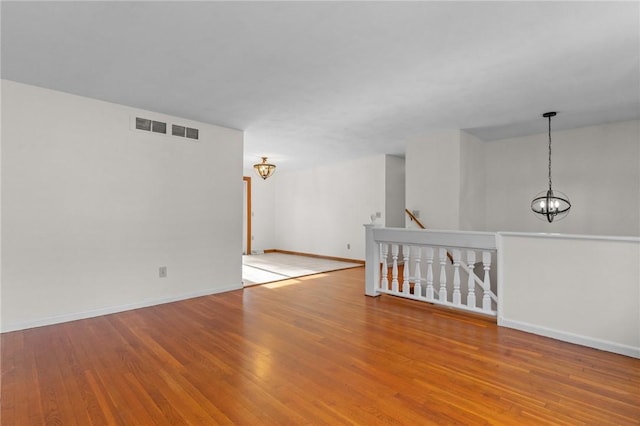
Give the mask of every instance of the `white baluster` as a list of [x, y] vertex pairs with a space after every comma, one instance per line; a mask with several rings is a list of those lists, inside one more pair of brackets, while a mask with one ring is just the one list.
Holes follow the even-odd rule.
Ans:
[[421, 258], [421, 247], [419, 246], [414, 247], [415, 255], [415, 274], [414, 290], [413, 294], [418, 297], [422, 297], [421, 272], [420, 264]]
[[431, 247], [426, 247], [427, 272], [426, 273], [427, 275], [426, 280], [427, 284], [426, 291], [426, 300], [434, 300], [433, 273], [433, 269], [434, 249]]
[[468, 278], [468, 283], [467, 306], [474, 308], [476, 307], [475, 282], [474, 275], [474, 270], [476, 258], [476, 253], [472, 250], [467, 250], [467, 263], [469, 271]]
[[402, 294], [410, 294], [409, 273], [410, 265], [409, 261], [410, 253], [410, 246], [406, 245], [403, 245], [403, 275]]
[[453, 290], [453, 301], [454, 305], [460, 305], [461, 303], [460, 278], [459, 267], [460, 267], [461, 253], [457, 248], [452, 250], [454, 265]]
[[482, 302], [482, 307], [484, 311], [491, 311], [490, 284], [490, 276], [489, 272], [491, 267], [491, 251], [483, 251], [482, 255], [483, 259], [484, 277], [483, 283], [484, 285], [484, 290]]
[[398, 260], [399, 244], [392, 244], [391, 248], [392, 262], [392, 291], [396, 293], [399, 291], [398, 286], [399, 288], [398, 275], [398, 263], [397, 265]]
[[388, 257], [388, 243], [380, 243], [381, 254], [382, 264], [382, 276], [381, 287], [385, 290], [389, 290], [388, 271], [388, 265], [387, 261]]
[[446, 302], [447, 300], [447, 287], [446, 289], [447, 281], [445, 267], [447, 259], [447, 250], [443, 248], [439, 249], [440, 267], [440, 278], [439, 301]]

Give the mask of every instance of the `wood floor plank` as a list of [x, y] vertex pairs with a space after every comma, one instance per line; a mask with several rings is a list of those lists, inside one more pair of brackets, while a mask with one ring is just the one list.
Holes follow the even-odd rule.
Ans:
[[496, 326], [491, 320], [390, 296], [364, 297], [364, 268], [355, 268], [116, 314], [2, 335], [1, 425], [79, 424], [83, 425], [244, 424], [330, 425], [343, 424], [474, 424], [640, 425], [640, 360], [600, 351]]

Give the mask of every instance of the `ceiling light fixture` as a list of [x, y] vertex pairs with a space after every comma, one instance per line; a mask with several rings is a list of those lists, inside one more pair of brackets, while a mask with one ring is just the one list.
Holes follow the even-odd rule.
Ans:
[[550, 224], [555, 219], [559, 220], [565, 217], [571, 208], [571, 204], [567, 196], [561, 192], [552, 190], [551, 159], [551, 118], [556, 116], [556, 112], [548, 112], [543, 114], [543, 117], [548, 118], [549, 125], [548, 161], [548, 179], [549, 187], [547, 191], [543, 191], [537, 194], [531, 203], [531, 210], [542, 220], [546, 219]]
[[267, 157], [262, 157], [262, 163], [254, 164], [253, 166], [256, 171], [260, 177], [264, 180], [273, 175], [275, 171], [276, 165], [267, 163]]

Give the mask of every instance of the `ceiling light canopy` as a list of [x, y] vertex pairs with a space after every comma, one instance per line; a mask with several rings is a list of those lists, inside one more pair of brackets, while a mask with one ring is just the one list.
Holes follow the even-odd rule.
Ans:
[[264, 180], [273, 175], [275, 171], [276, 165], [267, 163], [267, 157], [262, 157], [262, 163], [254, 164], [253, 166], [256, 171], [260, 177]]
[[548, 151], [548, 190], [538, 193], [531, 202], [531, 208], [538, 218], [546, 220], [550, 223], [555, 219], [559, 220], [565, 217], [570, 212], [571, 204], [567, 195], [559, 191], [553, 191], [552, 187], [551, 160], [551, 118], [556, 116], [556, 112], [548, 112], [543, 114], [543, 117], [548, 118], [549, 127], [548, 136], [549, 134]]

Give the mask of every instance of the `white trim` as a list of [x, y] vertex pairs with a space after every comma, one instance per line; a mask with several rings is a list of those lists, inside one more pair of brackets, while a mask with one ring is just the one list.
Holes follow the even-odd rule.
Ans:
[[511, 320], [498, 316], [498, 325], [501, 326], [531, 333], [571, 343], [593, 348], [640, 359], [640, 347], [636, 347], [576, 334], [518, 321]]
[[408, 228], [379, 228], [372, 228], [374, 242], [388, 242], [400, 245], [426, 245], [436, 247], [460, 248], [480, 250], [496, 250], [496, 233], [488, 232], [464, 231], [434, 230], [427, 230]]
[[[502, 314], [504, 311], [504, 304], [503, 300], [504, 296], [502, 282], [503, 284], [503, 274], [504, 256], [502, 234], [498, 233], [496, 236], [496, 288], [497, 298], [496, 309], [498, 318], [501, 318]], [[497, 322], [500, 324], [500, 321]]]
[[149, 307], [204, 296], [236, 290], [244, 289], [242, 284], [220, 288], [206, 290], [169, 297], [152, 300], [148, 300], [124, 305], [114, 306], [87, 311], [50, 317], [29, 321], [20, 322], [11, 324], [3, 323], [1, 333], [9, 332], [44, 326], [79, 320], [117, 313], [136, 309]]
[[464, 304], [454, 304], [453, 302], [445, 301], [441, 301], [437, 299], [428, 300], [424, 297], [400, 292], [395, 292], [391, 290], [379, 288], [377, 292], [397, 297], [409, 299], [447, 307], [452, 309], [466, 311], [471, 312], [489, 317], [496, 318], [496, 311], [486, 311], [481, 308], [476, 307], [472, 308]]
[[537, 233], [515, 232], [498, 232], [498, 236], [506, 236], [525, 237], [540, 238], [563, 239], [590, 240], [598, 240], [622, 242], [640, 243], [640, 237], [626, 236], [614, 236], [592, 235], [572, 234], [550, 233]]

